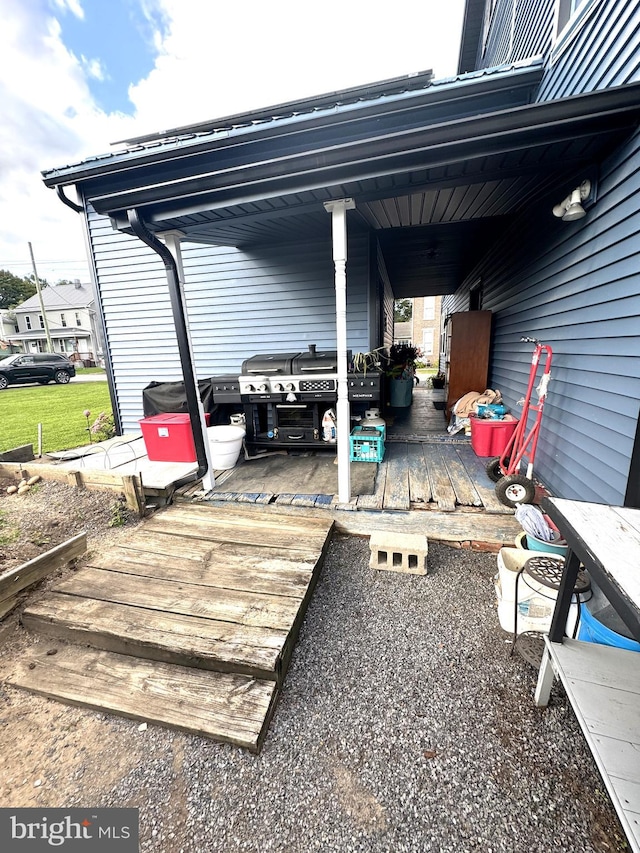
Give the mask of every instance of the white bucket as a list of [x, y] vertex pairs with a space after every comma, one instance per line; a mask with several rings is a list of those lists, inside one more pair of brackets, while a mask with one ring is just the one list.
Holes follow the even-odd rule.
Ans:
[[[506, 547], [501, 549], [497, 557], [498, 573], [494, 579], [496, 593], [498, 601], [498, 616], [502, 629], [510, 633], [514, 632], [516, 586], [516, 578], [528, 559], [541, 556], [564, 560], [556, 554], [550, 553], [534, 552], [524, 549]], [[538, 582], [528, 574], [518, 577], [518, 605], [517, 628], [518, 634], [525, 632], [538, 632], [545, 633], [549, 631], [557, 596], [557, 591]], [[578, 614], [577, 605], [572, 602], [566, 625], [566, 632], [569, 636], [573, 635]]]
[[211, 464], [215, 470], [225, 470], [233, 468], [238, 460], [246, 430], [242, 426], [230, 425], [216, 425], [207, 428], [207, 433], [211, 454]]

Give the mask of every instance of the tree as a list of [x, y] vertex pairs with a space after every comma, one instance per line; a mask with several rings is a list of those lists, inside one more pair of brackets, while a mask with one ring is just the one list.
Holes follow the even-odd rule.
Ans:
[[394, 322], [398, 323], [401, 322], [406, 322], [412, 319], [413, 305], [412, 299], [405, 298], [407, 299], [402, 299], [394, 301]]
[[0, 309], [7, 309], [15, 307], [36, 293], [36, 287], [34, 282], [24, 278], [20, 278], [5, 270], [0, 270]]

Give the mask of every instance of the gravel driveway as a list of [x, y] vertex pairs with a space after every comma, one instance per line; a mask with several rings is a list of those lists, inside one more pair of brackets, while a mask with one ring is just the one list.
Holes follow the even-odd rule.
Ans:
[[[142, 849], [192, 853], [232, 851], [320, 851], [324, 853], [426, 851], [473, 851], [521, 853], [536, 851], [623, 851], [621, 830], [575, 719], [558, 686], [547, 711], [535, 708], [532, 698], [537, 672], [518, 655], [510, 656], [510, 647], [497, 619], [492, 582], [496, 556], [430, 545], [430, 575], [422, 577], [370, 571], [368, 539], [344, 538], [335, 539], [307, 615], [279, 705], [260, 757], [226, 746], [181, 736], [179, 776], [156, 756], [152, 756], [106, 798], [111, 805], [123, 805], [143, 783], [145, 798], [141, 803]], [[163, 797], [169, 777], [179, 783], [172, 796]], [[176, 814], [176, 789], [184, 800]]]
[[260, 756], [195, 737], [85, 710], [66, 707], [11, 689], [4, 693], [14, 720], [2, 730], [2, 750], [19, 749], [20, 776], [5, 780], [6, 792], [2, 805], [139, 806], [142, 850], [164, 853], [231, 853], [238, 851], [297, 853], [393, 853], [429, 851], [539, 853], [625, 850], [621, 831], [577, 723], [558, 685], [546, 711], [533, 706], [536, 669], [511, 650], [507, 635], [499, 628], [492, 584], [496, 555], [455, 550], [434, 542], [429, 546], [430, 575], [423, 577], [370, 570], [368, 539], [340, 536], [334, 539], [302, 629], [278, 708]]

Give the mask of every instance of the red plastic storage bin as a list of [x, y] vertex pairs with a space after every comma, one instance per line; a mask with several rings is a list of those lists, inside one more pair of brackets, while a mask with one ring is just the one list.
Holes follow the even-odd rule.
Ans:
[[477, 455], [483, 457], [494, 457], [501, 456], [514, 432], [519, 419], [507, 414], [503, 420], [484, 419], [472, 416], [470, 420], [471, 428], [471, 445]]
[[[189, 415], [177, 413], [164, 413], [144, 418], [139, 421], [148, 457], [150, 461], [179, 462], [193, 462], [197, 461], [193, 436]], [[205, 413], [205, 422], [209, 424], [209, 413]]]

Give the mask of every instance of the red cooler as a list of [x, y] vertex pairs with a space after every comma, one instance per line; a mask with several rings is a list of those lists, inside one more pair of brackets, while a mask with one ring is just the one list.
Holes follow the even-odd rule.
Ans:
[[519, 420], [511, 415], [507, 415], [501, 420], [479, 418], [474, 416], [470, 416], [471, 432], [471, 445], [476, 454], [481, 457], [497, 457], [501, 456], [514, 432]]
[[[197, 460], [189, 415], [178, 413], [164, 413], [144, 418], [139, 421], [149, 461], [178, 462], [196, 462]], [[205, 421], [209, 424], [209, 414], [205, 412]]]

